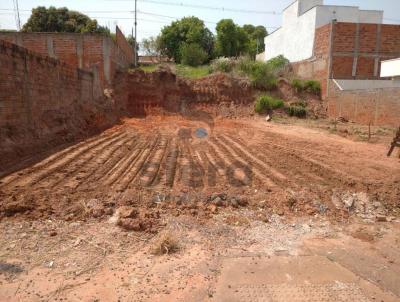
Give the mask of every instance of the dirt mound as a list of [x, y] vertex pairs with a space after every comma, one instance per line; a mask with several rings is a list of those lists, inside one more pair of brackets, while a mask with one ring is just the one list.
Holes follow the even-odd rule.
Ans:
[[115, 80], [115, 90], [116, 102], [119, 107], [127, 112], [129, 116], [144, 116], [158, 112], [187, 115], [195, 106], [225, 105], [230, 106], [244, 105], [251, 104], [254, 100], [254, 92], [247, 81], [235, 78], [225, 74], [214, 74], [198, 80], [190, 80], [177, 77], [171, 70], [165, 69], [161, 69], [151, 73], [146, 73], [140, 70], [136, 70], [132, 72], [118, 74]]

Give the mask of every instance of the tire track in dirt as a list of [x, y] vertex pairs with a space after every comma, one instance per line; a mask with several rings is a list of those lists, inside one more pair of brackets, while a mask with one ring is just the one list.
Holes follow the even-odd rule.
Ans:
[[126, 134], [123, 132], [119, 132], [106, 137], [95, 141], [89, 144], [85, 144], [79, 148], [76, 149], [72, 152], [66, 153], [64, 157], [51, 163], [47, 165], [42, 166], [41, 168], [27, 176], [17, 179], [15, 184], [12, 185], [15, 187], [22, 187], [27, 186], [31, 187], [37, 184], [57, 172], [71, 164], [74, 164], [74, 162], [92, 150], [109, 142], [117, 139]]

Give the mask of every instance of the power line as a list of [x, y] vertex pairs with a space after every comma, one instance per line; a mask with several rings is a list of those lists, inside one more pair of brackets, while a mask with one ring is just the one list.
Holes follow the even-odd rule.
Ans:
[[[275, 11], [261, 11], [255, 10], [239, 9], [235, 8], [219, 7], [200, 5], [190, 4], [186, 4], [178, 2], [168, 2], [164, 1], [148, 0], [139, 0], [137, 1], [155, 4], [174, 6], [187, 7], [199, 9], [217, 10], [222, 11], [241, 13], [256, 14], [261, 14], [263, 15], [268, 14], [277, 15], [282, 14]], [[130, 0], [107, 0], [110, 1], [132, 1]]]
[[[167, 18], [173, 20], [177, 20], [181, 18], [182, 17], [171, 16], [159, 14], [152, 13], [139, 10], [137, 10], [137, 13], [140, 14], [158, 17]], [[97, 10], [99, 11], [93, 11], [79, 10], [79, 12], [86, 13], [121, 13], [132, 14], [136, 11], [112, 11], [114, 10], [103, 11]], [[91, 16], [92, 18], [103, 19], [117, 20], [120, 19], [124, 20], [125, 19], [131, 19], [133, 18], [127, 17], [104, 17], [100, 16], [96, 17], [95, 16]], [[169, 22], [155, 20], [143, 19], [138, 19], [138, 20], [157, 23], [168, 24]], [[202, 20], [206, 23], [211, 24], [217, 24], [219, 23], [214, 21]], [[13, 9], [1, 9], [0, 7], [0, 11], [13, 11]], [[32, 10], [25, 9], [21, 9], [20, 11], [27, 12], [31, 12]], [[274, 29], [278, 28], [279, 27], [274, 27], [268, 26], [265, 28]]]

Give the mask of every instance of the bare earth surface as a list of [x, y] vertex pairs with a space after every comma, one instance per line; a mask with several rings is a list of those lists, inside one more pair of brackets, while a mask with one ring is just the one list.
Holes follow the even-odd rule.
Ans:
[[[267, 123], [260, 120], [217, 120], [210, 123], [173, 117], [142, 120], [132, 119], [97, 136], [52, 154], [28, 167], [13, 173], [1, 170], [0, 187], [0, 234], [2, 241], [0, 248], [0, 301], [400, 301], [400, 224], [399, 215], [400, 193], [400, 159], [386, 157], [387, 144], [356, 142], [316, 129]], [[160, 236], [168, 231], [178, 239], [179, 251], [159, 257], [150, 252]]]

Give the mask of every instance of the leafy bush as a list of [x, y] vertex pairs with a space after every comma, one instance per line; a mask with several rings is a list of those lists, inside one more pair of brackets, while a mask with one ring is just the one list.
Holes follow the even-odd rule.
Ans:
[[298, 92], [302, 92], [304, 89], [304, 83], [303, 81], [298, 79], [294, 79], [292, 82], [292, 87]]
[[257, 100], [255, 106], [255, 111], [260, 114], [265, 112], [283, 107], [284, 105], [283, 101], [279, 99], [276, 99], [270, 96], [260, 96]]
[[196, 44], [197, 43], [188, 44], [184, 43], [180, 48], [181, 60], [182, 64], [192, 66], [197, 66], [201, 65], [207, 60], [208, 56], [207, 52], [203, 49], [202, 49], [200, 45]]
[[305, 108], [302, 106], [292, 105], [287, 107], [286, 108], [286, 112], [291, 116], [295, 116], [300, 118], [304, 118], [306, 116], [307, 112]]
[[289, 64], [289, 60], [282, 55], [277, 56], [267, 61], [268, 66], [273, 70], [276, 71], [283, 68], [284, 67], [288, 64]]
[[258, 61], [253, 61], [247, 58], [241, 58], [238, 63], [238, 67], [239, 71], [245, 74], [249, 77], [252, 84], [255, 88], [263, 89], [267, 89], [267, 90], [275, 88], [277, 84], [277, 79], [274, 73], [271, 69], [267, 63]]
[[321, 87], [320, 82], [313, 80], [309, 80], [303, 81], [305, 80], [294, 79], [292, 82], [292, 87], [294, 87], [298, 93], [299, 92], [305, 91], [319, 95], [321, 91]]
[[320, 82], [313, 80], [308, 80], [304, 82], [304, 88], [309, 92], [319, 95], [321, 91], [321, 87]]
[[215, 71], [225, 72], [227, 73], [233, 71], [234, 68], [236, 64], [236, 61], [233, 59], [231, 58], [221, 57], [212, 61], [211, 66], [212, 71], [217, 72]]

